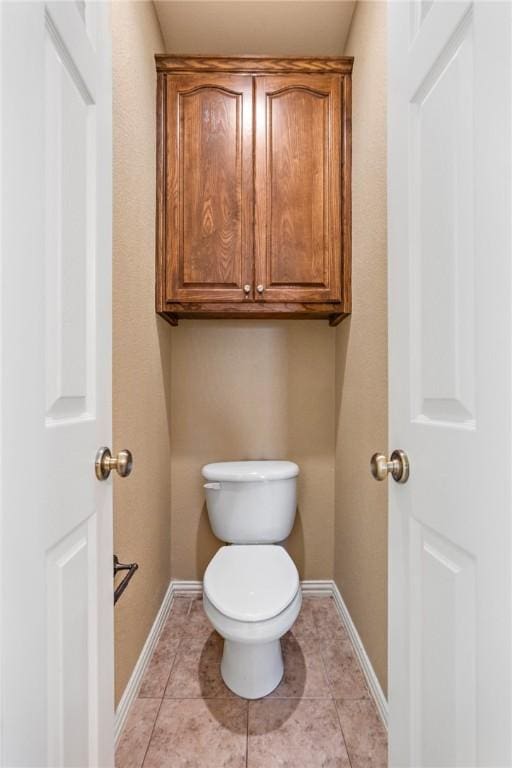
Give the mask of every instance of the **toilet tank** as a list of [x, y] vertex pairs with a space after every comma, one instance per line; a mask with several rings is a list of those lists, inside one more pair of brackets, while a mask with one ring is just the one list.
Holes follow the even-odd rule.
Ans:
[[288, 461], [242, 461], [240, 462], [222, 462], [205, 465], [202, 470], [203, 478], [207, 481], [204, 485], [209, 519], [214, 534], [222, 541], [237, 544], [277, 543], [287, 539], [292, 529], [296, 512], [296, 487], [299, 468], [295, 463]]

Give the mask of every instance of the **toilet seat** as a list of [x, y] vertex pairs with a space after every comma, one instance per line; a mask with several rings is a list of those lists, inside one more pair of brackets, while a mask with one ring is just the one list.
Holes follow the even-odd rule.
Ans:
[[211, 561], [206, 570], [203, 584], [205, 596], [214, 608], [225, 617], [240, 622], [264, 622], [281, 614], [296, 598], [299, 587], [299, 578], [296, 566], [284, 548], [278, 545], [234, 545], [221, 547]]
[[225, 640], [221, 665], [221, 675], [228, 688], [238, 695], [248, 699], [262, 698], [276, 688], [283, 675], [283, 662], [280, 640], [291, 628], [299, 614], [302, 598], [297, 568], [284, 548], [276, 544], [248, 545], [241, 544], [221, 547], [206, 569], [203, 584], [203, 608], [212, 625]]

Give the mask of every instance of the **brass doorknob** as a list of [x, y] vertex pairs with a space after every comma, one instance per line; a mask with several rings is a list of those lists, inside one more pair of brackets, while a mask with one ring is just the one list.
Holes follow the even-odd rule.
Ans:
[[264, 286], [262, 284], [258, 284], [260, 285], [257, 285], [257, 292], [261, 294], [264, 292]]
[[133, 466], [133, 458], [131, 452], [127, 449], [120, 450], [117, 455], [113, 457], [108, 447], [100, 447], [97, 452], [95, 462], [95, 473], [98, 480], [102, 481], [108, 478], [112, 470], [116, 470], [120, 477], [126, 477], [131, 473]]
[[249, 294], [251, 290], [251, 285], [249, 284], [245, 284], [243, 288], [245, 294]]
[[407, 482], [410, 472], [409, 460], [407, 454], [402, 449], [396, 449], [391, 455], [389, 461], [384, 454], [376, 453], [372, 456], [370, 464], [371, 474], [378, 481], [384, 481], [389, 473], [395, 481], [402, 484]]

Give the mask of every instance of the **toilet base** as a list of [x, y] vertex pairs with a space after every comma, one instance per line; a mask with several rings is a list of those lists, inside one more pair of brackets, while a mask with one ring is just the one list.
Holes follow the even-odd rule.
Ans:
[[264, 643], [241, 643], [229, 640], [224, 640], [224, 647], [221, 665], [221, 675], [227, 687], [239, 696], [248, 699], [258, 699], [268, 694], [276, 688], [282, 678], [284, 669], [280, 641], [279, 639]]

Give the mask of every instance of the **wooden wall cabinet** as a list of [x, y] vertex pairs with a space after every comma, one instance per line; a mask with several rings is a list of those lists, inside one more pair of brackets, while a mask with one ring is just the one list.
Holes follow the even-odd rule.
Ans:
[[181, 318], [230, 318], [300, 317], [327, 318], [334, 326], [351, 311], [351, 58], [312, 59], [253, 57], [188, 57], [156, 56], [158, 76], [157, 113], [157, 219], [156, 310], [174, 325]]

